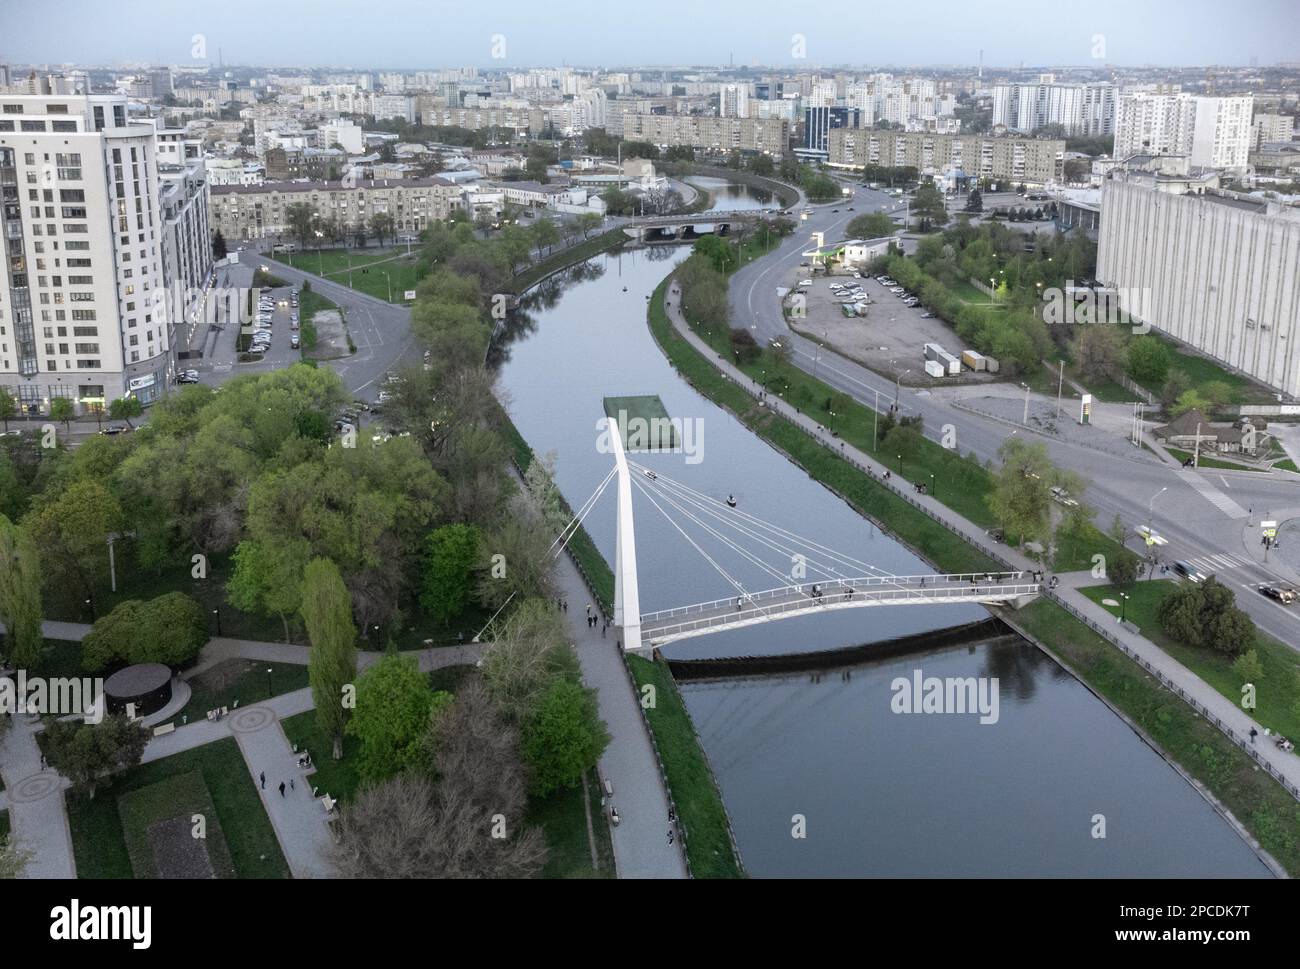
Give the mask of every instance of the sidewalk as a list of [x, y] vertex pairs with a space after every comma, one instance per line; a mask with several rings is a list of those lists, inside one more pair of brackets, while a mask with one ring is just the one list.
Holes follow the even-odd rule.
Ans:
[[[1060, 575], [1061, 588], [1042, 594], [1119, 640], [1130, 653], [1181, 696], [1195, 704], [1235, 742], [1246, 748], [1273, 774], [1291, 785], [1292, 793], [1300, 798], [1300, 757], [1280, 750], [1270, 742], [1248, 744], [1249, 731], [1253, 727], [1263, 736], [1263, 728], [1230, 701], [1150, 641], [1119, 626], [1112, 615], [1079, 592], [1084, 577], [1091, 579], [1090, 572]], [[928, 495], [916, 495], [909, 482], [899, 473], [884, 481], [885, 467], [860, 450], [831, 436], [828, 430], [775, 395], [765, 397], [766, 406], [807, 431], [815, 439], [860, 468], [873, 474], [881, 486], [887, 487], [1011, 570], [1030, 571], [1040, 567], [1015, 549], [992, 541], [985, 532]], [[721, 357], [689, 328], [680, 311], [680, 291], [674, 279], [666, 293], [671, 302], [667, 314], [679, 334], [735, 384], [758, 399], [755, 383], [726, 359]]]
[[670, 846], [667, 841], [669, 804], [658, 764], [617, 641], [617, 630], [611, 625], [605, 636], [585, 624], [586, 605], [595, 601], [569, 555], [561, 555], [556, 564], [556, 578], [560, 594], [566, 598], [570, 609], [565, 617], [581, 666], [584, 684], [597, 690], [599, 711], [612, 739], [597, 765], [601, 778], [613, 785], [612, 803], [620, 813], [621, 823], [610, 827], [618, 878], [688, 878], [688, 874], [679, 841]]
[[41, 769], [41, 756], [35, 738], [36, 732], [24, 717], [15, 716], [0, 746], [0, 766], [5, 785], [3, 797], [7, 803], [10, 819], [11, 838], [32, 853], [23, 875], [25, 879], [64, 879], [77, 877], [71, 835], [66, 816], [64, 798], [68, 782], [52, 768]]

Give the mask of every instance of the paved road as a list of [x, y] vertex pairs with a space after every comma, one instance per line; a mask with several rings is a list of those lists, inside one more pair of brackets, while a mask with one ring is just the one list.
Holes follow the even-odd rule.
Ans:
[[[1130, 458], [1106, 457], [1081, 444], [1043, 438], [1054, 463], [1084, 475], [1090, 481], [1085, 501], [1096, 510], [1095, 521], [1105, 531], [1118, 513], [1128, 526], [1149, 522], [1170, 541], [1161, 559], [1203, 559], [1226, 552], [1233, 556], [1215, 570], [1238, 594], [1238, 602], [1263, 630], [1300, 650], [1300, 609], [1287, 609], [1252, 591], [1259, 582], [1297, 582], [1297, 576], [1273, 555], [1265, 565], [1258, 526], [1262, 512], [1279, 521], [1300, 516], [1300, 491], [1294, 477], [1282, 473], [1230, 472], [1185, 472], [1137, 449]], [[790, 286], [812, 233], [822, 230], [828, 243], [845, 236], [848, 221], [865, 212], [894, 209], [898, 203], [883, 193], [858, 186], [852, 199], [808, 209], [810, 216], [777, 250], [739, 269], [730, 282], [732, 324], [750, 323], [761, 345], [774, 338], [790, 344], [793, 363], [867, 405], [894, 399], [895, 381], [878, 375], [788, 329], [777, 294], [778, 286]], [[982, 460], [996, 459], [998, 448], [1017, 429], [957, 406], [950, 396], [903, 386], [899, 397], [901, 413], [924, 416], [924, 434], [937, 441], [951, 424], [961, 453], [975, 452]]]

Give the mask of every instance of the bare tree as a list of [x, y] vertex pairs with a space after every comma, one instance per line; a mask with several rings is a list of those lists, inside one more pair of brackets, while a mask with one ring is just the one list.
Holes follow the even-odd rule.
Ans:
[[547, 847], [541, 829], [525, 827], [526, 778], [519, 752], [517, 731], [478, 677], [471, 677], [461, 684], [453, 704], [435, 712], [426, 745], [437, 770], [437, 780], [415, 773], [403, 774], [363, 790], [341, 817], [335, 859], [340, 875], [356, 878], [519, 878], [537, 875], [546, 861]]

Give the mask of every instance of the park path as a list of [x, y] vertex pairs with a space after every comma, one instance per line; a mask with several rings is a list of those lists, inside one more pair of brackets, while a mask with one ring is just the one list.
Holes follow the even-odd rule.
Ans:
[[76, 877], [76, 866], [64, 800], [68, 781], [51, 768], [42, 769], [40, 752], [36, 742], [36, 725], [28, 724], [25, 717], [15, 715], [0, 742], [0, 772], [5, 786], [4, 797], [10, 818], [10, 837], [30, 853], [30, 859], [21, 877], [33, 879], [67, 879]]
[[[1300, 786], [1300, 757], [1281, 750], [1262, 735], [1265, 727], [1150, 640], [1118, 624], [1117, 618], [1079, 591], [1085, 585], [1102, 584], [1087, 572], [1060, 574], [1060, 587], [1043, 593], [1117, 641], [1147, 669], [1158, 673], [1177, 693], [1192, 702], [1234, 741], [1274, 774], [1290, 783], [1293, 795]], [[1041, 566], [1014, 548], [993, 541], [986, 531], [956, 513], [930, 495], [915, 494], [914, 484], [897, 472], [885, 479], [888, 469], [865, 452], [833, 436], [829, 430], [776, 395], [766, 393], [761, 403], [804, 430], [820, 443], [876, 477], [877, 482], [922, 509], [989, 556], [1019, 570], [1033, 571]], [[674, 278], [665, 293], [666, 312], [677, 333], [727, 378], [757, 400], [761, 391], [752, 379], [690, 329], [680, 310], [681, 291]], [[1258, 743], [1251, 744], [1248, 739], [1252, 728], [1259, 732]]]
[[578, 656], [585, 685], [597, 689], [599, 711], [612, 739], [598, 763], [599, 776], [613, 785], [612, 804], [619, 812], [621, 824], [609, 826], [619, 878], [689, 878], [679, 839], [668, 844], [669, 802], [663, 779], [612, 625], [603, 637], [600, 625], [588, 628], [585, 618], [588, 603], [599, 614], [592, 594], [570, 557], [564, 554], [557, 560], [556, 580], [560, 595], [566, 598], [569, 609], [564, 616]]

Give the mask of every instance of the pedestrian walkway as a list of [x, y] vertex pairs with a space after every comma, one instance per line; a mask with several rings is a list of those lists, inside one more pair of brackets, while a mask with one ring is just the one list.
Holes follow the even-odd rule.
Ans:
[[[1120, 627], [1113, 616], [1079, 592], [1080, 586], [1097, 582], [1087, 572], [1062, 575], [1060, 588], [1044, 594], [1115, 637], [1136, 658], [1152, 671], [1158, 671], [1168, 685], [1203, 711], [1228, 736], [1240, 745], [1254, 727], [1262, 737], [1264, 727], [1145, 637]], [[884, 479], [887, 469], [858, 448], [832, 437], [827, 429], [777, 396], [763, 395], [762, 404], [805, 430], [821, 444], [876, 477], [878, 482], [927, 514], [1009, 569], [1026, 571], [1041, 567], [1017, 550], [992, 541], [989, 535], [930, 496], [915, 494], [913, 486], [900, 473]], [[751, 379], [710, 347], [688, 326], [680, 311], [680, 291], [675, 279], [668, 288], [666, 301], [668, 317], [679, 334], [735, 384], [758, 399], [760, 393]], [[1280, 750], [1269, 741], [1254, 744], [1252, 752], [1276, 777], [1284, 778], [1295, 795], [1300, 789], [1300, 756]], [[1244, 519], [1248, 512], [1231, 502]], [[1219, 505], [1224, 511], [1237, 517], [1226, 505]], [[1186, 472], [1199, 483], [1200, 475]], [[1193, 483], [1202, 494], [1207, 493]]]
[[597, 765], [601, 778], [609, 781], [615, 794], [605, 806], [607, 817], [611, 802], [618, 811], [621, 823], [610, 828], [618, 876], [622, 878], [685, 878], [689, 876], [679, 842], [669, 844], [667, 834], [673, 826], [669, 820], [669, 803], [663, 779], [612, 625], [603, 636], [601, 623], [593, 628], [586, 624], [586, 606], [594, 599], [574, 563], [566, 554], [557, 560], [556, 579], [560, 594], [567, 599], [569, 610], [564, 616], [581, 665], [584, 684], [597, 690], [599, 711], [612, 739]]
[[5, 785], [4, 797], [8, 807], [11, 839], [31, 854], [21, 877], [35, 879], [76, 878], [76, 866], [64, 802], [68, 782], [51, 768], [42, 769], [40, 752], [36, 742], [36, 725], [27, 723], [25, 717], [14, 716], [0, 744], [0, 773]]

